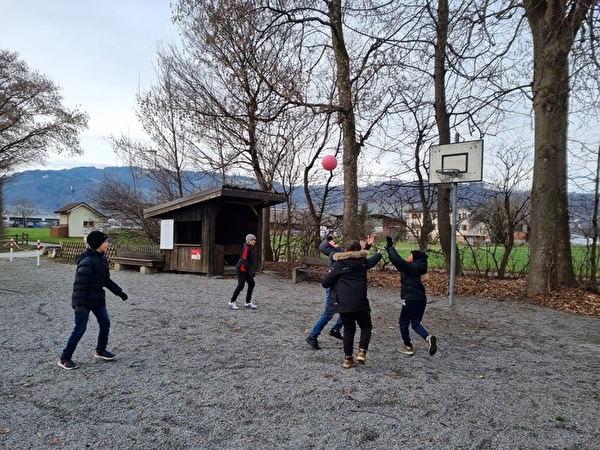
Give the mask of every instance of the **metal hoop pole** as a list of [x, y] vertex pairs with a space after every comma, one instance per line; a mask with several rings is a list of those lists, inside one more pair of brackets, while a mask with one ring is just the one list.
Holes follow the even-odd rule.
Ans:
[[453, 181], [452, 186], [452, 223], [451, 246], [450, 276], [449, 299], [449, 306], [453, 306], [454, 304], [455, 278], [456, 280], [456, 239], [457, 217], [457, 183]]

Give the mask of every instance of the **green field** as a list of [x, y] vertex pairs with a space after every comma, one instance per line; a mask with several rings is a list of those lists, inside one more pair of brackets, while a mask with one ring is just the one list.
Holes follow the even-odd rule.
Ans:
[[[461, 260], [464, 270], [473, 271], [479, 274], [494, 274], [500, 264], [504, 251], [504, 247], [500, 246], [489, 246], [471, 247], [459, 245], [459, 252], [457, 256]], [[530, 248], [527, 244], [513, 248], [506, 269], [507, 273], [522, 275], [526, 275], [528, 269], [530, 254]], [[589, 247], [574, 245], [571, 248], [575, 274], [583, 276], [589, 276]], [[429, 247], [428, 251], [429, 257], [429, 267], [436, 268], [444, 268], [444, 260], [440, 245], [434, 245]], [[396, 246], [402, 256], [407, 256], [410, 251], [417, 248], [414, 244], [397, 243]], [[596, 267], [600, 267], [600, 259]]]
[[[464, 270], [487, 275], [495, 273], [503, 255], [504, 248], [500, 246], [485, 246], [475, 247], [459, 246], [458, 256], [461, 260]], [[83, 238], [50, 238], [50, 230], [46, 228], [5, 228], [2, 247], [8, 247], [6, 238], [14, 238], [19, 244], [20, 249], [35, 248], [37, 240], [41, 242], [57, 244], [63, 241], [79, 242]], [[523, 245], [514, 248], [510, 256], [507, 268], [507, 273], [526, 275], [529, 261], [529, 246]], [[572, 246], [572, 252], [575, 274], [585, 277], [589, 276], [589, 249], [584, 246]], [[434, 268], [444, 269], [444, 259], [439, 245], [431, 245], [429, 249], [429, 267]], [[122, 231], [116, 231], [116, 240], [122, 244], [140, 243], [136, 237], [130, 232]], [[417, 248], [414, 244], [399, 243], [395, 245], [402, 257], [406, 257], [410, 251]], [[22, 245], [23, 241], [28, 241], [28, 245]], [[382, 245], [382, 243], [375, 243], [376, 247]]]
[[[4, 240], [12, 238], [21, 245], [22, 242], [29, 241], [29, 247], [35, 247], [37, 240], [44, 243], [58, 244], [61, 242], [80, 242], [84, 239], [82, 237], [60, 238], [50, 238], [50, 228], [4, 228], [4, 234], [3, 245], [6, 245]], [[147, 239], [141, 238], [139, 232], [128, 230], [115, 230], [108, 233], [112, 243], [117, 242], [125, 245], [144, 244], [148, 244]]]
[[25, 241], [29, 242], [29, 246], [35, 246], [38, 239], [42, 243], [49, 243], [58, 244], [62, 241], [70, 241], [74, 242], [78, 241], [82, 241], [82, 237], [72, 238], [50, 238], [50, 228], [4, 228], [4, 239], [8, 239], [12, 238], [20, 244]]

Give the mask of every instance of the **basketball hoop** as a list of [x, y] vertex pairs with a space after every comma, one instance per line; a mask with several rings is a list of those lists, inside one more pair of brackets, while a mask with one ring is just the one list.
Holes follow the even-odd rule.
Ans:
[[437, 169], [436, 172], [440, 180], [444, 183], [449, 183], [454, 181], [454, 180], [462, 178], [462, 174], [460, 170], [456, 169]]

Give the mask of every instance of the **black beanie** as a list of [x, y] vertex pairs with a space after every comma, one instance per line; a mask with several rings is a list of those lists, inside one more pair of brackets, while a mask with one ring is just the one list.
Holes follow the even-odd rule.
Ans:
[[428, 255], [425, 253], [418, 250], [414, 250], [410, 252], [413, 254], [413, 261], [415, 261], [428, 258]]
[[94, 231], [90, 232], [87, 237], [86, 240], [88, 244], [91, 248], [95, 250], [101, 246], [108, 238], [108, 236], [102, 232], [94, 230]]

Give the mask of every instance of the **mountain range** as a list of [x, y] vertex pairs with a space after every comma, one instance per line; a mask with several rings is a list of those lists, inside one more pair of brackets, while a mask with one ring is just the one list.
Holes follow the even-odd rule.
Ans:
[[[121, 166], [103, 168], [85, 167], [57, 170], [33, 170], [16, 173], [5, 179], [3, 188], [5, 213], [9, 215], [14, 214], [14, 206], [22, 200], [26, 200], [34, 205], [36, 209], [36, 215], [51, 217], [55, 216], [54, 211], [70, 203], [81, 201], [93, 205], [92, 199], [103, 183], [108, 180], [114, 180], [133, 187], [134, 179], [132, 171], [139, 168]], [[185, 174], [187, 179], [192, 179], [198, 191], [213, 188], [221, 184], [220, 176], [215, 173], [194, 173], [190, 172]], [[253, 189], [259, 189], [258, 183], [252, 178], [241, 176], [230, 176], [227, 183], [236, 186]], [[153, 183], [147, 176], [136, 179], [136, 187], [151, 198]], [[296, 188], [292, 195], [297, 204], [305, 206], [304, 194], [302, 188]], [[337, 188], [330, 194], [331, 204], [341, 202], [341, 189]], [[322, 192], [323, 188], [316, 185], [315, 191]], [[276, 186], [275, 190], [279, 192], [284, 191]]]
[[[38, 216], [55, 217], [54, 211], [69, 203], [83, 201], [93, 205], [92, 198], [105, 180], [115, 180], [131, 186], [133, 182], [132, 167], [107, 167], [102, 169], [93, 167], [80, 167], [71, 169], [55, 170], [34, 170], [17, 173], [5, 179], [4, 186], [4, 213], [14, 214], [14, 205], [24, 198], [35, 205]], [[370, 213], [379, 213], [383, 202], [388, 205], [400, 205], [407, 202], [400, 199], [409, 197], [418, 198], [415, 183], [390, 182], [361, 186], [359, 203], [367, 203]], [[483, 200], [491, 188], [484, 183], [464, 183], [459, 185], [459, 204], [477, 204]], [[569, 208], [572, 214], [582, 213], [581, 217], [589, 217], [588, 210], [591, 203], [592, 194], [571, 194]], [[199, 190], [211, 188], [220, 184], [218, 175], [209, 173], [188, 173], [187, 177], [192, 177]], [[343, 188], [337, 185], [329, 194], [327, 211], [337, 214], [343, 212]], [[250, 177], [236, 176], [228, 180], [228, 184], [255, 189], [259, 189], [256, 181]], [[302, 210], [307, 206], [302, 187], [297, 187], [292, 193], [293, 202]], [[152, 182], [147, 177], [137, 181], [137, 188], [148, 192], [149, 197], [152, 190]], [[311, 190], [318, 196], [323, 194], [324, 186], [311, 186]], [[284, 191], [276, 186], [275, 190], [279, 192]]]
[[[4, 207], [6, 213], [13, 214], [15, 205], [23, 199], [35, 205], [37, 214], [48, 217], [54, 216], [54, 211], [69, 203], [82, 201], [93, 205], [92, 199], [105, 180], [113, 180], [132, 186], [134, 181], [131, 167], [107, 167], [102, 169], [93, 167], [80, 167], [71, 169], [55, 170], [34, 170], [17, 173], [6, 179], [4, 185]], [[203, 173], [186, 173], [186, 177], [194, 180], [194, 184], [201, 190], [212, 188], [220, 184], [217, 174]], [[341, 213], [343, 209], [343, 190], [341, 186], [330, 187], [327, 204], [327, 211], [334, 213]], [[371, 204], [381, 189], [381, 184], [362, 187], [360, 192], [361, 202], [367, 202], [372, 212]], [[228, 179], [227, 184], [253, 189], [259, 188], [255, 180], [249, 177], [233, 176]], [[303, 187], [296, 187], [292, 193], [293, 202], [301, 209], [307, 206]], [[148, 177], [136, 180], [136, 187], [147, 194], [151, 198], [152, 182]], [[312, 185], [311, 190], [315, 196], [322, 198], [324, 187]], [[414, 190], [414, 184], [408, 184], [402, 188], [404, 193], [408, 188]], [[275, 186], [275, 191], [284, 192], [279, 186]]]
[[[52, 216], [56, 210], [69, 203], [82, 201], [89, 203], [104, 181], [113, 180], [132, 186], [133, 182], [132, 167], [107, 167], [102, 169], [93, 167], [77, 167], [77, 168], [58, 170], [35, 170], [19, 172], [7, 178], [4, 184], [4, 207], [6, 212], [11, 213], [14, 207], [22, 198], [35, 205], [39, 215]], [[216, 185], [215, 176], [196, 177], [201, 190]], [[137, 187], [143, 191], [151, 192], [152, 188], [151, 179], [143, 177], [137, 181]]]

